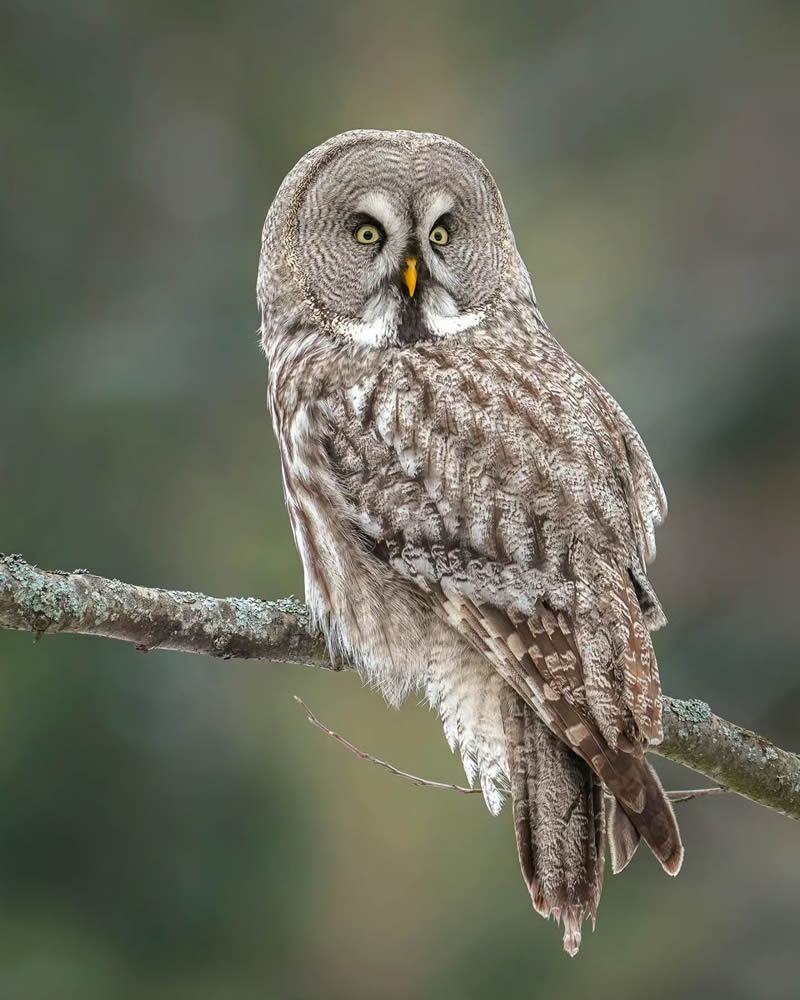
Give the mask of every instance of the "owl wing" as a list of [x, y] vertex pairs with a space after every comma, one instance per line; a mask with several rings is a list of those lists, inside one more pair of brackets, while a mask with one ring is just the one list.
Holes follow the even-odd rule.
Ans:
[[577, 696], [583, 686], [582, 660], [576, 647], [570, 622], [562, 612], [557, 615], [541, 604], [535, 614], [524, 618], [492, 605], [479, 603], [449, 588], [449, 595], [439, 586], [432, 590], [447, 621], [490, 660], [506, 682], [569, 747], [587, 762], [619, 800], [637, 813], [643, 809], [645, 794], [638, 765], [638, 754], [631, 754], [634, 745], [610, 747], [589, 713], [582, 709]]
[[609, 746], [590, 714], [576, 707], [574, 693], [580, 688], [581, 658], [571, 638], [573, 632], [566, 617], [542, 606], [540, 613], [521, 621], [494, 606], [478, 604], [456, 593], [448, 596], [440, 589], [435, 593], [448, 622], [487, 657], [510, 687], [523, 699], [561, 740], [590, 766], [616, 800], [610, 826], [612, 859], [615, 872], [624, 869], [642, 837], [669, 874], [676, 874], [682, 862], [683, 850], [672, 808], [654, 771], [646, 761], [641, 744]]
[[[663, 514], [663, 493], [639, 437], [609, 395], [548, 336], [513, 339], [502, 346], [479, 334], [468, 343], [418, 345], [411, 351], [396, 353], [368, 384], [355, 384], [334, 401], [328, 454], [348, 501], [353, 523], [371, 549], [429, 598], [444, 619], [483, 653], [513, 690], [600, 776], [625, 811], [639, 817], [667, 802], [643, 756], [643, 745], [661, 738], [660, 683], [645, 616], [656, 625], [663, 616], [645, 574], [655, 524]], [[660, 838], [645, 826], [641, 831], [666, 866], [676, 864], [673, 830]]]

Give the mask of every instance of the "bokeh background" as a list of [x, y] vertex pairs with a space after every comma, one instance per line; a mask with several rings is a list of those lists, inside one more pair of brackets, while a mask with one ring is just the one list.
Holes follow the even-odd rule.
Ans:
[[[0, 547], [49, 568], [85, 567], [137, 583], [270, 597], [303, 592], [282, 500], [279, 467], [265, 405], [265, 367], [257, 346], [254, 286], [261, 222], [280, 179], [306, 149], [346, 127], [404, 127], [448, 133], [481, 154], [498, 179], [544, 312], [559, 339], [615, 393], [643, 432], [672, 501], [652, 575], [672, 623], [656, 640], [667, 693], [709, 700], [716, 711], [800, 749], [800, 685], [797, 646], [800, 339], [800, 131], [797, 127], [800, 8], [791, 2], [475, 3], [406, 4], [148, 0], [4, 1], [0, 15]], [[0, 995], [4, 998], [368, 998], [529, 996], [795, 998], [800, 978], [800, 827], [740, 799], [695, 801], [679, 807], [688, 856], [679, 880], [667, 880], [644, 850], [624, 876], [608, 879], [597, 928], [575, 961], [561, 954], [559, 932], [532, 913], [518, 870], [509, 813], [493, 821], [478, 798], [412, 787], [356, 759], [308, 725], [291, 697], [298, 692], [329, 725], [396, 765], [443, 780], [461, 777], [433, 716], [418, 704], [393, 713], [355, 677], [260, 663], [217, 662], [162, 652], [143, 655], [113, 641], [0, 633]], [[692, 774], [661, 766], [672, 788], [698, 783]]]

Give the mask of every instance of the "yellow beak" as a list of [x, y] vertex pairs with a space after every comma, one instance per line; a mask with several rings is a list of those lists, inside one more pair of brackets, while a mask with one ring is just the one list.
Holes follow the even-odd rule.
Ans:
[[409, 292], [410, 297], [414, 296], [417, 280], [417, 259], [414, 255], [407, 258], [406, 267], [403, 273], [403, 280]]

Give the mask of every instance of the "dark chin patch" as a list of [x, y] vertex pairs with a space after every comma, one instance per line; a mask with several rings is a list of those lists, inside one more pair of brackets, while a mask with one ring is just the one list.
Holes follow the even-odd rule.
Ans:
[[405, 297], [402, 303], [397, 328], [397, 343], [402, 346], [412, 345], [420, 341], [435, 339], [424, 321], [419, 297]]

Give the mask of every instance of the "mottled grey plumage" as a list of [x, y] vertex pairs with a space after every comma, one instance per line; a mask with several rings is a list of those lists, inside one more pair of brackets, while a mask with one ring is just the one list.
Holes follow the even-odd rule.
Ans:
[[344, 653], [396, 705], [410, 690], [422, 690], [440, 713], [450, 746], [460, 748], [469, 780], [480, 780], [489, 809], [496, 813], [510, 789], [521, 865], [536, 910], [563, 922], [565, 949], [577, 952], [582, 919], [595, 914], [602, 886], [606, 830], [602, 805], [603, 785], [616, 800], [607, 828], [614, 871], [626, 865], [642, 836], [671, 874], [679, 870], [683, 850], [674, 815], [643, 750], [661, 738], [661, 692], [649, 631], [665, 621], [645, 568], [655, 554], [654, 531], [666, 509], [660, 482], [636, 430], [615, 401], [553, 338], [542, 320], [495, 182], [474, 154], [445, 137], [407, 132], [356, 131], [336, 137], [306, 155], [284, 180], [265, 222], [258, 281], [272, 414], [280, 447], [288, 512], [305, 571], [307, 599], [334, 652]]

